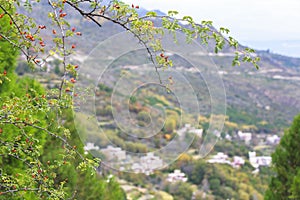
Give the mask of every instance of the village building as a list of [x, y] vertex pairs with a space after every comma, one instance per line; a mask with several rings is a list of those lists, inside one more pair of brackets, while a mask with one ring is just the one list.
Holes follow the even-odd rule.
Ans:
[[272, 158], [269, 156], [258, 156], [257, 158], [256, 153], [257, 152], [249, 152], [249, 160], [251, 165], [255, 168], [259, 168], [261, 166], [265, 166], [267, 167], [271, 165]]
[[206, 162], [210, 163], [214, 163], [225, 164], [229, 164], [229, 165], [231, 164], [229, 160], [228, 159], [228, 155], [227, 155], [222, 152], [218, 152], [217, 155], [211, 156], [213, 157]]
[[137, 162], [132, 165], [131, 169], [136, 173], [144, 173], [148, 175], [153, 173], [154, 170], [159, 169], [163, 167], [163, 160], [159, 157], [154, 155], [154, 153], [150, 152], [151, 153], [147, 153], [147, 155], [140, 158], [140, 162]]
[[266, 143], [271, 145], [275, 145], [279, 144], [280, 140], [280, 137], [276, 135], [271, 135], [273, 136], [267, 136], [266, 141]]
[[85, 152], [86, 151], [95, 150], [99, 150], [100, 149], [99, 146], [95, 146], [95, 144], [93, 143], [88, 142], [88, 144], [87, 142], [85, 146], [84, 147]]
[[245, 164], [245, 161], [242, 157], [236, 156], [233, 157], [233, 162], [231, 163], [232, 167], [237, 168], [239, 168]]
[[193, 133], [200, 138], [202, 138], [203, 130], [204, 129], [200, 129], [192, 128], [187, 132], [192, 133]]
[[239, 139], [242, 140], [247, 144], [249, 144], [252, 139], [252, 133], [246, 132], [238, 131], [237, 136], [238, 134]]
[[104, 149], [101, 149], [101, 151], [104, 155], [106, 159], [110, 161], [111, 160], [125, 160], [126, 158], [126, 152], [122, 150], [122, 149], [118, 147], [114, 147], [109, 145], [110, 146], [106, 146], [108, 147]]
[[185, 174], [186, 173], [180, 172], [182, 171], [177, 169], [172, 173], [168, 174], [167, 181], [170, 182], [186, 182], [188, 180]]

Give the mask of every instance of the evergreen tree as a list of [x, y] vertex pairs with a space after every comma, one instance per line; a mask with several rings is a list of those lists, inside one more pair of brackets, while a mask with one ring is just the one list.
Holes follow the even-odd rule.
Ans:
[[265, 200], [272, 200], [295, 199], [300, 199], [300, 153], [299, 149], [300, 141], [300, 114], [294, 120], [291, 126], [285, 133], [275, 151], [272, 155], [272, 160], [273, 168], [276, 173], [276, 176], [272, 178], [267, 191], [265, 195]]

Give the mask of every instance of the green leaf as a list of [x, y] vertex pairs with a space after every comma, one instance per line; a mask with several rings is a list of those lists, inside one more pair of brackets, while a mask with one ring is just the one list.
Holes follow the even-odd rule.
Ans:
[[184, 15], [183, 20], [188, 22], [191, 23], [193, 22], [193, 18], [190, 16], [185, 16]]
[[177, 11], [168, 11], [168, 16], [174, 16], [179, 14], [179, 12]]
[[149, 11], [151, 12], [147, 12], [146, 15], [147, 16], [152, 17], [156, 17], [157, 15], [157, 13], [153, 11]]

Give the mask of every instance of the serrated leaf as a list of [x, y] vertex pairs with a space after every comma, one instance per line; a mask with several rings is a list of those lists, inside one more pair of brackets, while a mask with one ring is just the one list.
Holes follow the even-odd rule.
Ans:
[[151, 12], [147, 12], [146, 15], [147, 16], [152, 17], [156, 17], [157, 15], [157, 13], [153, 11], [149, 11]]

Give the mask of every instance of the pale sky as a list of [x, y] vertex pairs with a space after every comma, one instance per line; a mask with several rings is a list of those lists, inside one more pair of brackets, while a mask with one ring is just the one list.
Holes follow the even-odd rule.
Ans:
[[[212, 20], [217, 28], [218, 27], [222, 26], [230, 29], [232, 35], [242, 43], [259, 48], [266, 49], [272, 47], [268, 47], [276, 44], [272, 43], [270, 45], [270, 41], [277, 41], [278, 45], [282, 45], [282, 49], [276, 50], [277, 52], [291, 46], [294, 48], [299, 48], [299, 58], [300, 56], [300, 0], [219, 0], [124, 0], [125, 2], [135, 4], [150, 10], [154, 9], [158, 9], [164, 12], [171, 10], [175, 10], [179, 11], [181, 15], [191, 15], [196, 21], [207, 20]], [[297, 44], [293, 44], [292, 40], [299, 40]]]

